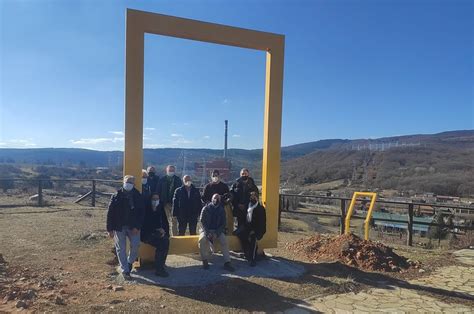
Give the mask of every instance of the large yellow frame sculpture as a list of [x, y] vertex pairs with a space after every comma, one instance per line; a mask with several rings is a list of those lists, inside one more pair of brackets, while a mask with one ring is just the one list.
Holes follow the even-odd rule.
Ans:
[[[262, 195], [261, 199], [267, 211], [267, 232], [259, 245], [264, 248], [277, 246], [280, 166], [283, 74], [284, 56], [284, 35], [275, 34], [181, 18], [135, 10], [127, 9], [126, 22], [125, 130], [124, 174], [130, 174], [140, 178], [143, 164], [143, 93], [144, 71], [144, 34], [148, 33], [179, 38], [259, 50], [266, 52], [266, 70], [265, 93], [263, 158], [262, 169]], [[187, 236], [185, 237], [172, 237], [170, 245], [170, 254], [180, 254], [198, 252], [197, 236]], [[140, 257], [145, 260], [153, 259], [153, 250], [148, 245], [142, 245], [140, 251]], [[240, 245], [234, 236], [228, 237], [230, 248], [236, 248]], [[141, 184], [136, 187], [141, 191]]]

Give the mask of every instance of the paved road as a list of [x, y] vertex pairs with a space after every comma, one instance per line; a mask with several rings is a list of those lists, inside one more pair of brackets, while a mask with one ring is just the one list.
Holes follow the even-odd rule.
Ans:
[[[379, 287], [371, 289], [365, 292], [333, 295], [322, 297], [314, 297], [306, 299], [304, 304], [286, 311], [284, 313], [309, 313], [313, 311], [328, 313], [363, 313], [386, 312], [394, 313], [417, 312], [473, 313], [474, 313], [474, 266], [474, 250], [464, 250], [455, 252], [454, 257], [466, 266], [455, 266], [443, 267], [428, 276], [415, 280], [403, 282], [395, 286], [380, 281]], [[447, 296], [456, 296], [467, 300], [468, 305], [445, 303], [442, 299]], [[432, 294], [427, 296], [426, 291]], [[432, 297], [433, 294], [440, 297]]]

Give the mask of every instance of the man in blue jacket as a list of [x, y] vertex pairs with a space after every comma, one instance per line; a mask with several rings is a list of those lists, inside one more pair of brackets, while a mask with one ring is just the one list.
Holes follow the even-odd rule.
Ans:
[[224, 233], [226, 225], [226, 214], [223, 206], [221, 203], [221, 196], [217, 193], [212, 196], [211, 203], [207, 204], [202, 210], [201, 215], [201, 227], [198, 245], [199, 247], [204, 269], [209, 269], [209, 261], [211, 254], [210, 246], [219, 241], [224, 260], [224, 268], [229, 271], [234, 271], [234, 269], [230, 262], [230, 257], [226, 237]]
[[199, 191], [192, 183], [191, 176], [185, 175], [183, 178], [184, 185], [175, 190], [173, 199], [172, 210], [173, 216], [176, 217], [178, 224], [178, 236], [184, 236], [187, 228], [189, 224], [189, 231], [190, 235], [196, 235], [197, 222], [202, 208], [201, 196]]
[[[138, 255], [138, 251], [140, 243], [140, 230], [142, 226], [144, 218], [144, 205], [142, 196], [138, 190], [134, 187], [135, 177], [130, 175], [126, 175], [123, 180], [123, 185], [112, 197], [108, 206], [107, 221], [107, 230], [111, 238], [113, 238], [120, 266], [125, 279], [129, 279], [132, 266]], [[130, 242], [130, 250], [127, 258], [126, 241], [127, 236]]]

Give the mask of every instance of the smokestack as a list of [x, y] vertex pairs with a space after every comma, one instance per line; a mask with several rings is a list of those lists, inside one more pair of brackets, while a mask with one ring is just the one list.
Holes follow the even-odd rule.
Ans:
[[228, 134], [228, 120], [225, 120], [225, 133], [224, 150], [224, 158], [227, 158], [227, 152], [228, 144], [227, 146]]

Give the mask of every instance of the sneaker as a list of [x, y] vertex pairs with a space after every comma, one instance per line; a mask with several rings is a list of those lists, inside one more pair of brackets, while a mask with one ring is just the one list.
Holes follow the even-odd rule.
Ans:
[[226, 262], [224, 265], [224, 269], [228, 270], [226, 271], [234, 272], [235, 270], [235, 269], [231, 264], [230, 262]]
[[155, 275], [159, 277], [168, 277], [169, 275], [169, 273], [164, 269], [160, 269], [162, 270], [156, 270]]
[[256, 266], [256, 262], [257, 261], [254, 260], [250, 261], [250, 265], [251, 267], [255, 267]]
[[209, 264], [207, 260], [203, 260], [203, 268], [207, 270], [208, 268], [209, 270]]
[[130, 274], [130, 272], [124, 272], [123, 274], [123, 278], [126, 280], [131, 280], [132, 278]]
[[133, 263], [128, 263], [128, 268], [130, 273], [133, 269]]

